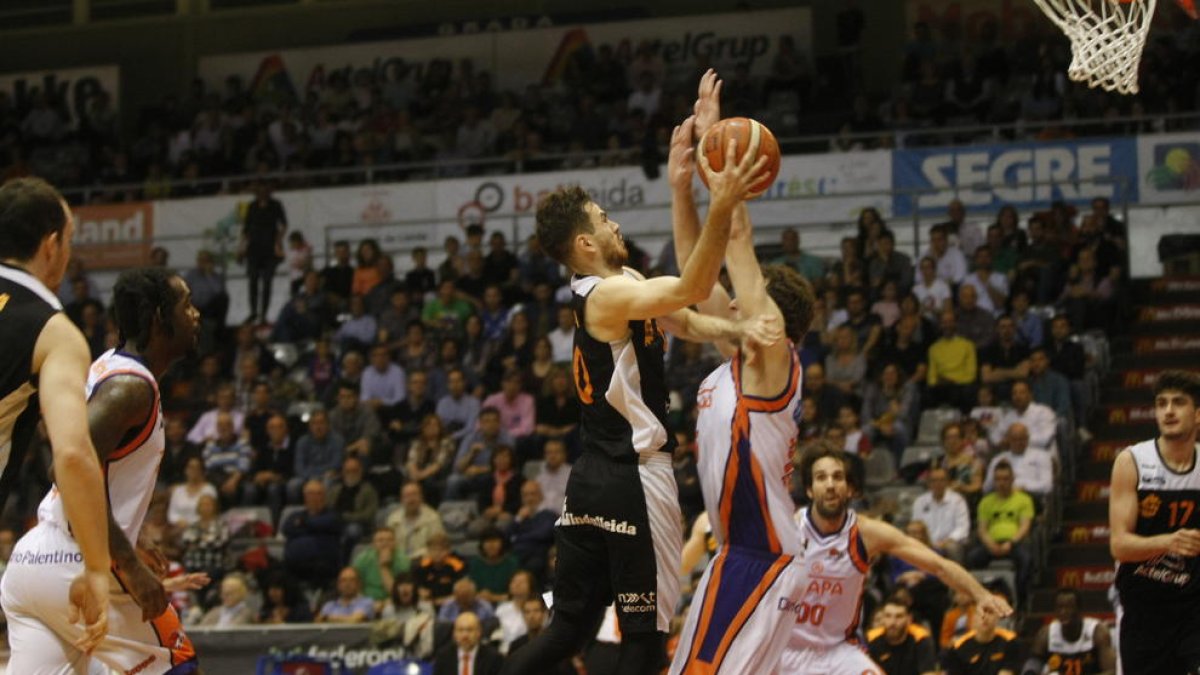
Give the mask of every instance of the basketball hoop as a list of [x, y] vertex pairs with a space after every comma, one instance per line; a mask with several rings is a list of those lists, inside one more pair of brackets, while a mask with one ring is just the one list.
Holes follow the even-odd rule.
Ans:
[[1138, 90], [1138, 67], [1156, 5], [1157, 0], [1033, 0], [1042, 10], [1067, 36], [1071, 43], [1073, 57], [1068, 69], [1068, 75], [1073, 80], [1085, 83], [1089, 86], [1126, 94], [1136, 94]]

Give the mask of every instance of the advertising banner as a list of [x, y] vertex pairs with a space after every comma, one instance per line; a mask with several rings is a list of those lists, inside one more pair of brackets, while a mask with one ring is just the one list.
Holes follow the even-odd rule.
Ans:
[[1162, 204], [1186, 202], [1200, 202], [1200, 133], [1180, 133], [1174, 134], [1140, 135], [1137, 140], [1139, 193], [1141, 204]]
[[1138, 201], [1137, 154], [1134, 138], [1080, 141], [1065, 141], [937, 148], [895, 151], [893, 157], [893, 186], [897, 191], [894, 210], [897, 216], [911, 215], [914, 209], [930, 213], [944, 213], [946, 206], [956, 197], [968, 208], [993, 212], [1003, 205], [1012, 205], [1021, 210], [1048, 207], [1052, 202], [1085, 203], [1095, 197], [1107, 197], [1115, 202], [1124, 199]]
[[370, 667], [389, 661], [402, 659], [407, 656], [402, 648], [376, 648], [369, 644], [370, 625], [295, 624], [274, 626], [247, 626], [230, 629], [193, 627], [186, 630], [195, 647], [205, 673], [254, 673], [260, 658], [272, 653], [295, 655], [301, 654], [322, 659], [335, 659], [355, 674], [364, 672]]
[[120, 71], [117, 65], [88, 67], [0, 74], [0, 91], [8, 95], [14, 107], [19, 110], [26, 110], [39, 93], [48, 93], [51, 99], [64, 101], [71, 114], [70, 124], [74, 127], [82, 116], [90, 99], [103, 91], [111, 96], [111, 106], [114, 110], [119, 109], [120, 91]]
[[701, 62], [719, 67], [747, 63], [753, 75], [766, 76], [782, 35], [789, 35], [802, 55], [811, 53], [811, 11], [806, 8], [628, 21], [554, 26], [498, 32], [262, 52], [246, 52], [201, 58], [198, 73], [212, 87], [221, 87], [226, 76], [237, 75], [258, 95], [289, 95], [303, 97], [303, 92], [322, 89], [332, 74], [340, 73], [350, 80], [360, 71], [372, 72], [377, 82], [399, 81], [411, 66], [420, 72], [434, 59], [455, 63], [469, 58], [477, 70], [490, 72], [499, 89], [522, 91], [530, 82], [556, 83], [576, 54], [606, 44], [612, 47], [618, 60], [628, 63], [641, 42], [656, 44], [666, 72], [698, 68]]
[[147, 202], [81, 206], [74, 210], [76, 225], [73, 242], [76, 253], [85, 260], [89, 269], [100, 270], [112, 270], [146, 264], [155, 235], [154, 226], [154, 205]]

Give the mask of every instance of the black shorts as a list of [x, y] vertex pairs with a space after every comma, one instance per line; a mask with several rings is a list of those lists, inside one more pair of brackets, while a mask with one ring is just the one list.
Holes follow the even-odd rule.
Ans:
[[566, 491], [563, 514], [556, 529], [557, 556], [554, 589], [554, 610], [586, 620], [597, 620], [609, 604], [615, 603], [621, 632], [667, 632], [680, 598], [679, 570], [683, 531], [677, 491], [670, 455], [656, 452], [642, 457], [640, 461], [623, 463], [587, 452], [573, 466]]
[[1119, 615], [1118, 634], [1122, 675], [1184, 675], [1200, 672], [1200, 598], [1190, 602], [1174, 602], [1130, 607], [1122, 605]]

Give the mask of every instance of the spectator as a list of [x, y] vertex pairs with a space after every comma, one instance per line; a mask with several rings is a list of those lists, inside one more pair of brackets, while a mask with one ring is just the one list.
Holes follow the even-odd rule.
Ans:
[[458, 615], [454, 622], [453, 637], [455, 643], [446, 645], [439, 650], [434, 660], [434, 675], [498, 675], [504, 659], [489, 645], [480, 643], [482, 632], [479, 617], [468, 611]]
[[284, 564], [288, 572], [315, 589], [322, 589], [336, 576], [341, 555], [340, 541], [344, 525], [337, 513], [326, 504], [326, 489], [320, 480], [310, 479], [303, 486], [303, 510], [294, 512], [282, 523], [281, 530], [285, 538]]
[[201, 458], [201, 448], [187, 439], [188, 428], [185, 419], [180, 416], [166, 417], [164, 452], [159, 468], [158, 479], [160, 485], [171, 485], [185, 481], [184, 471], [186, 464], [191, 458]]
[[[254, 623], [254, 613], [247, 601], [249, 590], [244, 579], [239, 574], [233, 574], [224, 578], [220, 583], [220, 605], [211, 609], [205, 614], [200, 622], [201, 626], [217, 628], [221, 629], [247, 625]], [[189, 567], [190, 571], [196, 569]]]
[[1033, 563], [1027, 539], [1030, 532], [1035, 511], [1033, 499], [1025, 492], [1014, 489], [1014, 476], [1012, 466], [1003, 460], [993, 467], [992, 472], [995, 490], [986, 494], [977, 507], [977, 534], [979, 541], [966, 555], [967, 565], [974, 570], [985, 567], [994, 559], [1011, 559], [1016, 567], [1017, 601], [1013, 605], [1021, 604], [1027, 590]]
[[926, 360], [929, 346], [917, 337], [917, 330], [922, 320], [918, 315], [902, 315], [891, 329], [886, 332], [876, 364], [902, 364], [907, 370], [910, 366], [913, 370], [907, 378], [907, 382], [919, 387], [925, 383], [927, 374]]
[[386, 417], [391, 414], [388, 409], [405, 399], [407, 395], [406, 374], [404, 369], [392, 361], [389, 351], [385, 346], [377, 345], [370, 352], [370, 367], [363, 371], [360, 399], [376, 414]]
[[444, 333], [451, 334], [458, 332], [467, 318], [473, 314], [473, 308], [470, 302], [461, 297], [456, 287], [454, 279], [444, 279], [439, 283], [437, 295], [433, 298], [425, 302], [421, 315], [421, 319], [426, 326], [440, 334]]
[[265, 624], [286, 624], [307, 623], [311, 622], [313, 617], [312, 612], [305, 600], [296, 589], [287, 576], [281, 573], [276, 573], [269, 577], [265, 585], [266, 589], [263, 598], [263, 605], [259, 613], [258, 623]]
[[228, 413], [218, 413], [216, 423], [217, 436], [204, 447], [202, 455], [208, 480], [217, 486], [222, 499], [229, 503], [235, 502], [241, 493], [241, 481], [250, 471], [253, 458], [253, 451], [235, 432], [232, 416]]
[[971, 596], [955, 589], [952, 594], [952, 603], [943, 617], [939, 640], [940, 651], [944, 655], [958, 639], [974, 628], [976, 604]]
[[447, 394], [437, 401], [436, 413], [445, 424], [447, 431], [455, 441], [459, 441], [475, 429], [480, 409], [479, 399], [468, 393], [466, 376], [462, 369], [456, 368], [447, 372]]
[[329, 423], [334, 432], [341, 438], [345, 445], [345, 452], [356, 456], [365, 461], [369, 460], [382, 435], [382, 429], [377, 415], [368, 403], [364, 403], [358, 385], [343, 379], [337, 386], [337, 404], [334, 410], [329, 413]]
[[[244, 417], [244, 431], [243, 436], [253, 450], [264, 446], [267, 439], [266, 428], [268, 420], [276, 413], [275, 406], [271, 393], [271, 385], [263, 378], [257, 377], [251, 380], [248, 408]], [[243, 365], [249, 366], [249, 363]]]
[[1003, 274], [992, 269], [992, 252], [984, 246], [975, 251], [973, 258], [974, 268], [970, 274], [963, 279], [962, 284], [974, 287], [977, 293], [979, 307], [995, 316], [1000, 316], [1008, 301], [1009, 287], [1007, 277]]
[[473, 614], [485, 622], [495, 618], [493, 603], [478, 596], [476, 583], [470, 577], [464, 577], [454, 581], [452, 595], [445, 603], [440, 606], [437, 616], [438, 622], [453, 622], [462, 614], [466, 613]]
[[372, 599], [362, 594], [359, 576], [353, 567], [345, 567], [337, 574], [336, 598], [328, 601], [322, 606], [315, 619], [315, 623], [362, 624], [372, 621], [375, 615], [375, 604]]
[[500, 412], [494, 407], [484, 407], [480, 413], [476, 430], [462, 439], [454, 460], [453, 471], [447, 481], [446, 499], [461, 499], [465, 496], [477, 494], [483, 488], [487, 475], [491, 470], [491, 456], [496, 447], [503, 445], [510, 447], [514, 446], [511, 437], [502, 429]]
[[396, 278], [392, 258], [388, 255], [381, 254], [376, 259], [375, 265], [379, 281], [372, 286], [368, 292], [363, 295], [368, 312], [377, 319], [377, 326], [380, 315], [391, 306], [391, 297], [395, 291], [406, 291], [402, 282]]
[[896, 283], [898, 294], [907, 294], [913, 286], [913, 265], [911, 259], [905, 254], [895, 250], [895, 236], [889, 229], [883, 229], [876, 240], [877, 251], [868, 259], [867, 268], [868, 283], [874, 294], [878, 295], [886, 282], [890, 281]]
[[940, 224], [947, 234], [949, 245], [958, 248], [965, 255], [973, 255], [976, 250], [985, 244], [984, 234], [978, 224], [966, 221], [966, 211], [962, 202], [955, 198], [947, 205], [947, 212], [948, 220]]
[[[992, 266], [994, 271], [1005, 276], [1006, 282], [1014, 278], [1019, 252], [1015, 244], [1011, 245], [1006, 244], [1004, 234], [1006, 227], [997, 223], [988, 227], [986, 236], [987, 240], [986, 248], [992, 256]], [[1009, 223], [1008, 227], [1016, 228], [1018, 220], [1017, 211], [1010, 205], [1006, 205], [998, 211], [997, 219]]]
[[1029, 383], [1034, 401], [1052, 409], [1059, 420], [1073, 420], [1074, 412], [1072, 407], [1070, 383], [1063, 375], [1051, 369], [1049, 357], [1045, 349], [1035, 348], [1029, 356]]
[[556, 366], [549, 373], [542, 388], [543, 394], [537, 401], [535, 433], [538, 442], [560, 441], [573, 447], [577, 444], [576, 433], [579, 417], [579, 406], [569, 374], [565, 367]]
[[386, 347], [389, 352], [393, 352], [399, 349], [405, 344], [408, 327], [414, 322], [420, 322], [419, 310], [412, 306], [409, 292], [401, 287], [391, 290], [388, 307], [381, 311], [378, 321], [378, 343]]
[[1074, 419], [1084, 421], [1088, 419], [1089, 400], [1092, 395], [1085, 380], [1087, 359], [1084, 349], [1080, 344], [1072, 339], [1072, 325], [1067, 316], [1060, 314], [1051, 321], [1051, 336], [1046, 345], [1047, 354], [1050, 359], [1050, 368], [1068, 378], [1071, 388], [1072, 406], [1075, 412]]
[[543, 448], [544, 459], [537, 474], [536, 480], [541, 490], [543, 498], [540, 508], [551, 511], [557, 515], [561, 515], [565, 496], [566, 485], [569, 478], [572, 467], [567, 461], [567, 453], [565, 444], [561, 440], [553, 439], [546, 442]]
[[927, 491], [918, 496], [913, 502], [912, 511], [912, 518], [925, 524], [934, 547], [940, 550], [949, 558], [958, 562], [962, 561], [965, 546], [970, 536], [970, 516], [967, 503], [963, 496], [957, 492], [948, 489], [950, 483], [948, 470], [943, 467], [935, 467], [928, 472], [926, 479]]
[[1003, 447], [1004, 436], [1012, 424], [1020, 422], [1027, 428], [1029, 435], [1029, 444], [1035, 447], [1047, 449], [1057, 454], [1057, 419], [1055, 413], [1048, 407], [1033, 401], [1032, 391], [1027, 381], [1019, 380], [1013, 383], [1011, 394], [1012, 408], [1003, 414], [992, 431], [991, 441], [994, 445]]
[[833, 350], [825, 359], [826, 384], [835, 387], [848, 397], [857, 398], [861, 392], [867, 366], [865, 357], [858, 350], [856, 333], [850, 326], [845, 324], [834, 330]]
[[455, 282], [466, 266], [460, 240], [454, 236], [448, 236], [443, 242], [444, 260], [437, 269], [438, 289], [446, 281]]
[[535, 337], [530, 329], [529, 317], [522, 312], [517, 312], [512, 315], [508, 329], [505, 333], [503, 339], [497, 344], [495, 356], [491, 362], [489, 385], [494, 386], [492, 382], [496, 379], [495, 375], [522, 369], [528, 366], [532, 359]]
[[334, 243], [333, 258], [321, 272], [322, 286], [336, 297], [339, 303], [343, 303], [348, 300], [352, 293], [354, 269], [351, 263], [351, 250], [348, 241], [341, 240]]
[[265, 501], [271, 510], [273, 519], [277, 521], [285, 501], [287, 484], [291, 477], [295, 464], [295, 451], [286, 417], [279, 413], [274, 413], [267, 422], [266, 429], [267, 439], [263, 445], [255, 448], [253, 465], [251, 471], [251, 479], [243, 482], [243, 503], [258, 504]]
[[203, 445], [216, 438], [218, 432], [217, 425], [218, 416], [222, 414], [228, 414], [233, 424], [234, 433], [238, 435], [242, 434], [244, 419], [244, 413], [236, 408], [236, 389], [231, 384], [222, 384], [216, 391], [215, 403], [216, 407], [203, 413], [188, 433], [187, 440], [198, 445]]
[[[983, 434], [989, 437], [994, 434], [996, 428], [1005, 412], [1004, 408], [997, 405], [995, 394], [991, 386], [981, 384], [977, 393], [977, 404], [970, 412], [969, 418], [977, 423], [978, 427]], [[990, 450], [990, 442], [986, 445]]]
[[856, 239], [852, 237], [843, 237], [841, 241], [841, 256], [832, 265], [828, 276], [835, 286], [845, 289], [862, 287], [866, 285], [867, 281], [865, 265], [859, 253], [859, 247]]
[[405, 338], [400, 347], [399, 362], [408, 372], [421, 371], [427, 371], [436, 365], [437, 351], [434, 344], [427, 337], [425, 326], [417, 320], [408, 324]]
[[514, 517], [508, 532], [513, 551], [517, 557], [522, 568], [529, 570], [539, 577], [545, 577], [547, 555], [554, 542], [554, 527], [558, 517], [556, 513], [542, 506], [544, 498], [540, 486], [536, 481], [528, 480], [521, 487], [520, 493], [521, 505]]
[[936, 264], [936, 276], [949, 286], [957, 286], [965, 277], [967, 273], [967, 263], [963, 253], [958, 247], [950, 246], [946, 229], [943, 225], [935, 225], [930, 230], [930, 246], [923, 257], [931, 258]]
[[468, 317], [463, 325], [463, 355], [462, 364], [469, 381], [479, 395], [483, 394], [482, 379], [487, 374], [498, 350], [498, 345], [484, 338], [482, 321], [478, 315], [473, 314]]
[[867, 357], [874, 355], [882, 336], [883, 330], [879, 318], [868, 311], [866, 293], [858, 287], [848, 290], [846, 303], [847, 315], [845, 325], [854, 330], [857, 339], [856, 348], [859, 353]]
[[199, 457], [192, 457], [186, 461], [184, 471], [185, 481], [172, 487], [168, 512], [168, 519], [172, 526], [181, 528], [195, 523], [198, 519], [198, 504], [201, 497], [208, 496], [216, 499], [218, 495], [215, 487], [206, 480], [203, 460]]
[[441, 419], [436, 414], [427, 414], [421, 421], [419, 432], [408, 447], [404, 465], [407, 478], [420, 484], [426, 496], [437, 496], [444, 493], [445, 472], [451, 462], [455, 452], [455, 443], [445, 432]]
[[511, 309], [503, 305], [503, 297], [499, 284], [489, 284], [484, 290], [482, 307], [479, 316], [483, 322], [484, 334], [485, 339], [498, 342], [501, 340], [508, 325]]
[[1054, 487], [1056, 469], [1053, 455], [1047, 450], [1030, 446], [1028, 429], [1018, 421], [1010, 426], [1006, 435], [1007, 450], [998, 453], [992, 457], [984, 482], [983, 489], [989, 492], [994, 489], [994, 474], [1002, 461], [1012, 468], [1014, 486], [1018, 489], [1040, 499], [1048, 497]]
[[1107, 329], [1112, 325], [1111, 318], [1114, 313], [1114, 296], [1121, 277], [1121, 267], [1115, 264], [1105, 272], [1099, 267], [1096, 250], [1085, 248], [1079, 251], [1077, 262], [1069, 269], [1067, 281], [1058, 302], [1064, 309], [1072, 324], [1087, 329]]
[[277, 266], [284, 256], [282, 242], [288, 223], [282, 203], [272, 197], [269, 185], [264, 181], [259, 181], [255, 187], [255, 198], [247, 207], [243, 217], [241, 238], [239, 242], [239, 258], [245, 263], [248, 282], [250, 318], [266, 321], [271, 298], [273, 277]]
[[375, 529], [370, 545], [366, 547], [354, 558], [352, 565], [362, 583], [363, 594], [375, 601], [377, 610], [382, 610], [397, 579], [401, 579], [411, 569], [411, 560], [398, 546], [394, 530], [386, 525]]
[[479, 490], [475, 495], [481, 515], [470, 526], [471, 533], [478, 533], [489, 527], [504, 529], [511, 523], [513, 515], [519, 507], [521, 477], [515, 468], [515, 454], [511, 446], [499, 445], [491, 454], [491, 470], [484, 477]]
[[389, 435], [402, 449], [419, 434], [421, 421], [426, 417], [435, 413], [435, 404], [428, 394], [428, 375], [423, 371], [415, 371], [409, 374], [406, 398], [393, 408], [389, 425]]
[[865, 384], [860, 418], [865, 421], [871, 444], [886, 443], [896, 457], [897, 465], [911, 435], [911, 430], [919, 412], [919, 393], [915, 384], [904, 377], [899, 365], [895, 363], [886, 363], [877, 380]]
[[953, 422], [945, 425], [941, 433], [943, 456], [937, 465], [946, 470], [950, 480], [950, 488], [968, 499], [972, 499], [980, 493], [985, 473], [985, 463], [965, 441], [960, 423]]
[[976, 358], [976, 346], [972, 341], [956, 334], [957, 318], [954, 311], [948, 310], [941, 314], [941, 336], [929, 347], [928, 354], [927, 386], [930, 406], [951, 405], [966, 411], [972, 406], [977, 375]]
[[956, 313], [958, 330], [961, 335], [974, 343], [976, 349], [983, 349], [992, 343], [995, 333], [995, 320], [991, 313], [977, 305], [978, 293], [974, 286], [964, 283], [959, 289], [958, 294], [959, 306]]
[[885, 332], [892, 327], [901, 316], [897, 283], [889, 279], [884, 282], [880, 290], [878, 298], [871, 306], [870, 313], [878, 317]]
[[803, 382], [804, 391], [803, 399], [810, 399], [815, 402], [817, 409], [817, 420], [826, 423], [835, 419], [838, 409], [846, 404], [846, 396], [840, 389], [827, 385], [824, 366], [819, 363], [813, 363], [806, 367]]
[[495, 614], [500, 624], [501, 637], [499, 648], [501, 652], [506, 654], [510, 652], [514, 641], [527, 634], [527, 626], [523, 617], [523, 611], [524, 603], [530, 598], [539, 597], [535, 592], [537, 587], [535, 577], [528, 570], [519, 570], [512, 574], [507, 586], [507, 599], [496, 606]]
[[420, 599], [417, 587], [410, 574], [396, 575], [388, 598], [379, 614], [380, 619], [372, 630], [371, 643], [380, 647], [398, 646], [404, 648], [410, 656], [421, 659], [428, 659], [433, 655], [435, 611], [430, 602]]
[[1043, 318], [1030, 311], [1030, 298], [1028, 292], [1019, 289], [1014, 291], [1011, 297], [1011, 316], [1016, 324], [1018, 342], [1030, 349], [1035, 349], [1043, 345]]
[[350, 297], [349, 307], [351, 316], [341, 324], [335, 333], [334, 337], [343, 350], [363, 351], [373, 345], [378, 336], [378, 326], [375, 317], [367, 312], [364, 297], [356, 294]]
[[306, 240], [302, 231], [294, 230], [287, 235], [287, 248], [285, 256], [291, 292], [294, 296], [300, 289], [306, 276], [313, 271], [313, 252], [312, 247]]
[[449, 538], [443, 532], [431, 535], [428, 539], [425, 555], [415, 562], [413, 569], [413, 576], [424, 597], [430, 599], [435, 606], [440, 606], [450, 598], [456, 582], [464, 577], [466, 572], [465, 562], [451, 551]]
[[877, 620], [880, 624], [867, 633], [869, 655], [876, 662], [882, 664], [883, 671], [888, 675], [926, 675], [936, 671], [936, 657], [934, 639], [927, 629], [913, 623], [910, 607], [904, 600], [893, 597], [884, 602]]
[[196, 267], [185, 273], [184, 278], [191, 293], [192, 303], [200, 313], [204, 323], [210, 326], [209, 330], [225, 327], [229, 303], [229, 297], [225, 287], [224, 276], [216, 271], [214, 258], [211, 252], [202, 249], [196, 255]]
[[298, 502], [301, 489], [305, 482], [310, 480], [331, 481], [340, 466], [345, 453], [345, 443], [342, 437], [330, 429], [328, 414], [322, 410], [312, 412], [308, 426], [310, 432], [300, 438], [296, 447], [293, 476], [288, 483], [289, 501]]
[[436, 289], [436, 278], [434, 272], [427, 265], [428, 250], [424, 247], [417, 247], [412, 250], [411, 255], [413, 266], [405, 275], [405, 287], [411, 296], [419, 299], [432, 292]]
[[179, 543], [183, 550], [181, 562], [188, 571], [207, 574], [213, 581], [220, 581], [228, 567], [227, 557], [230, 532], [222, 519], [216, 497], [209, 495], [202, 495], [198, 500], [196, 509], [197, 519], [186, 527], [180, 535]]
[[432, 537], [445, 534], [444, 526], [438, 512], [424, 502], [420, 484], [412, 480], [400, 488], [400, 506], [388, 515], [385, 524], [394, 530], [398, 548], [405, 555], [413, 560], [426, 555], [428, 543]]
[[980, 366], [980, 379], [983, 383], [991, 386], [999, 398], [1008, 398], [1012, 382], [1027, 377], [1029, 370], [1029, 349], [1018, 342], [1016, 324], [1011, 316], [1001, 316], [996, 322], [996, 340], [991, 344], [979, 350], [978, 355]]
[[508, 249], [506, 239], [503, 233], [499, 231], [494, 231], [489, 238], [489, 250], [484, 259], [483, 275], [485, 283], [502, 287], [512, 286], [517, 282], [519, 263], [517, 256]]
[[352, 455], [344, 459], [341, 466], [341, 479], [330, 491], [330, 502], [343, 524], [343, 539], [347, 553], [373, 528], [379, 505], [378, 493], [372, 484], [364, 480], [364, 466], [361, 459]]
[[782, 264], [790, 267], [814, 284], [824, 278], [825, 268], [824, 260], [801, 249], [801, 236], [794, 227], [787, 227], [781, 233], [781, 254], [773, 260], [771, 264]]
[[1021, 672], [1020, 649], [1014, 632], [997, 627], [998, 618], [979, 607], [974, 611], [974, 628], [957, 640], [944, 656], [942, 665], [947, 675], [988, 675]]
[[351, 288], [351, 294], [365, 297], [371, 290], [383, 280], [378, 263], [382, 255], [378, 242], [369, 238], [360, 241], [356, 255], [356, 266], [353, 273]]
[[479, 537], [480, 553], [467, 559], [467, 575], [479, 590], [479, 597], [484, 601], [495, 604], [507, 599], [508, 586], [511, 579], [518, 570], [518, 560], [507, 548], [507, 543], [503, 534], [498, 529], [487, 529]]

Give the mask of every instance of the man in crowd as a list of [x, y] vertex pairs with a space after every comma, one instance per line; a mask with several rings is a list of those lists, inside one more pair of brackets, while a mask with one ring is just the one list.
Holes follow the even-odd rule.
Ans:
[[927, 491], [917, 497], [912, 506], [912, 518], [925, 523], [934, 547], [943, 551], [951, 559], [961, 563], [963, 557], [964, 549], [970, 534], [970, 515], [966, 499], [957, 492], [948, 489], [949, 477], [946, 469], [938, 467], [930, 470], [927, 476]]
[[1035, 447], [1048, 449], [1056, 453], [1057, 449], [1056, 439], [1058, 428], [1056, 415], [1049, 407], [1035, 402], [1029, 384], [1024, 379], [1013, 382], [1011, 389], [1011, 398], [1012, 408], [1003, 413], [992, 430], [992, 441], [994, 445], [1004, 447], [1004, 435], [1012, 425], [1019, 422], [1024, 425], [1028, 432], [1030, 444]]
[[364, 464], [357, 456], [350, 455], [343, 460], [341, 470], [341, 480], [330, 490], [330, 502], [344, 524], [343, 537], [346, 554], [373, 528], [379, 505], [378, 493], [371, 483], [364, 481]]
[[438, 533], [430, 537], [427, 543], [427, 554], [416, 560], [413, 569], [413, 576], [418, 586], [436, 606], [440, 606], [451, 597], [454, 583], [466, 575], [466, 563], [451, 550], [450, 541], [445, 533]]
[[356, 455], [368, 464], [375, 447], [382, 435], [382, 428], [375, 410], [361, 400], [359, 389], [354, 383], [344, 380], [338, 384], [336, 407], [329, 414], [329, 422], [331, 429], [341, 437], [345, 444], [345, 453]]
[[991, 491], [995, 485], [994, 476], [996, 468], [1002, 461], [1012, 467], [1015, 487], [1037, 498], [1046, 498], [1053, 489], [1056, 473], [1053, 455], [1046, 449], [1030, 446], [1030, 437], [1028, 429], [1021, 422], [1014, 422], [1009, 428], [1006, 438], [1007, 449], [994, 455], [989, 465], [983, 487], [985, 491]]
[[336, 587], [337, 597], [326, 602], [315, 617], [315, 623], [362, 624], [370, 622], [375, 617], [375, 606], [372, 599], [362, 594], [359, 576], [353, 567], [347, 567], [342, 569], [338, 575]]
[[976, 345], [970, 340], [957, 334], [957, 318], [954, 310], [945, 310], [940, 317], [941, 335], [928, 349], [927, 385], [930, 405], [948, 404], [967, 411], [975, 404], [974, 394], [977, 375], [976, 368]]
[[1029, 349], [1018, 342], [1015, 322], [1010, 316], [1001, 316], [996, 323], [996, 340], [991, 344], [979, 350], [978, 355], [980, 366], [980, 379], [985, 384], [991, 385], [997, 397], [1008, 399], [1012, 382], [1025, 378], [1029, 371]]
[[462, 438], [475, 430], [480, 410], [479, 399], [467, 391], [467, 382], [465, 374], [461, 368], [454, 368], [447, 373], [447, 394], [438, 400], [435, 412], [442, 422], [446, 430], [456, 442], [460, 442]]
[[801, 236], [794, 227], [787, 227], [781, 233], [781, 254], [770, 262], [774, 264], [781, 264], [790, 267], [813, 283], [817, 282], [824, 278], [825, 263], [822, 259], [809, 253], [801, 248]]
[[436, 654], [433, 675], [498, 675], [504, 659], [489, 645], [481, 643], [482, 630], [479, 617], [470, 612], [463, 612], [454, 622], [453, 643], [445, 646]]
[[991, 312], [979, 306], [978, 301], [979, 294], [975, 287], [965, 283], [958, 289], [958, 296], [959, 306], [956, 314], [959, 332], [974, 343], [977, 349], [982, 349], [991, 344], [995, 337], [995, 319]]
[[490, 602], [478, 597], [478, 590], [474, 581], [466, 576], [454, 582], [452, 598], [440, 607], [437, 616], [438, 621], [447, 622], [453, 622], [463, 613], [473, 613], [481, 620], [485, 622], [495, 617], [494, 608]]
[[513, 552], [517, 556], [522, 568], [529, 570], [539, 577], [544, 577], [548, 553], [554, 542], [554, 526], [559, 514], [551, 510], [543, 507], [543, 494], [537, 481], [528, 480], [521, 486], [521, 506], [516, 513], [508, 530], [509, 538]]
[[567, 461], [567, 451], [564, 442], [560, 440], [548, 440], [543, 449], [544, 460], [536, 479], [542, 493], [543, 498], [541, 508], [560, 515], [563, 507], [567, 483], [572, 467]]
[[399, 550], [409, 557], [415, 559], [426, 554], [428, 543], [433, 536], [445, 534], [444, 524], [437, 511], [425, 503], [421, 485], [416, 482], [408, 482], [403, 485], [400, 491], [400, 507], [389, 514], [385, 524], [393, 529]]
[[1020, 645], [1016, 642], [1016, 633], [998, 627], [998, 619], [994, 616], [975, 609], [974, 628], [958, 639], [943, 658], [943, 665], [946, 675], [1015, 675], [1021, 672], [1021, 665], [1019, 659]]
[[926, 629], [913, 623], [911, 609], [904, 599], [893, 596], [884, 602], [878, 617], [879, 625], [867, 632], [868, 650], [873, 660], [880, 665], [887, 675], [933, 675], [936, 671], [936, 657], [933, 635]]
[[341, 555], [340, 541], [343, 528], [339, 515], [327, 505], [325, 487], [320, 480], [308, 480], [303, 487], [303, 510], [292, 513], [280, 528], [285, 538], [284, 565], [291, 574], [315, 588], [323, 588], [336, 576]]
[[365, 548], [354, 558], [352, 565], [361, 580], [364, 594], [375, 602], [377, 608], [381, 608], [384, 603], [389, 597], [396, 577], [409, 571], [411, 567], [411, 559], [399, 548], [393, 529], [385, 525], [376, 528], [371, 540], [371, 545]]
[[345, 453], [345, 443], [341, 436], [331, 430], [327, 412], [318, 409], [311, 414], [308, 425], [309, 433], [300, 438], [296, 447], [293, 475], [288, 484], [289, 501], [298, 502], [304, 482], [314, 480], [321, 482], [332, 480], [340, 466]]
[[491, 470], [491, 457], [494, 450], [501, 446], [513, 447], [512, 438], [502, 429], [500, 412], [494, 408], [486, 407], [480, 412], [476, 432], [464, 437], [454, 460], [453, 471], [447, 480], [446, 499], [460, 499], [473, 497], [478, 490], [482, 489]]
[[1017, 604], [1021, 602], [1028, 587], [1029, 577], [1032, 570], [1032, 555], [1029, 549], [1028, 537], [1032, 528], [1035, 507], [1032, 498], [1025, 492], [1015, 489], [1013, 468], [1008, 462], [1000, 461], [993, 469], [994, 491], [985, 494], [977, 508], [977, 534], [979, 541], [968, 553], [966, 558], [967, 566], [973, 569], [985, 568], [994, 559], [1011, 559], [1016, 566]]

